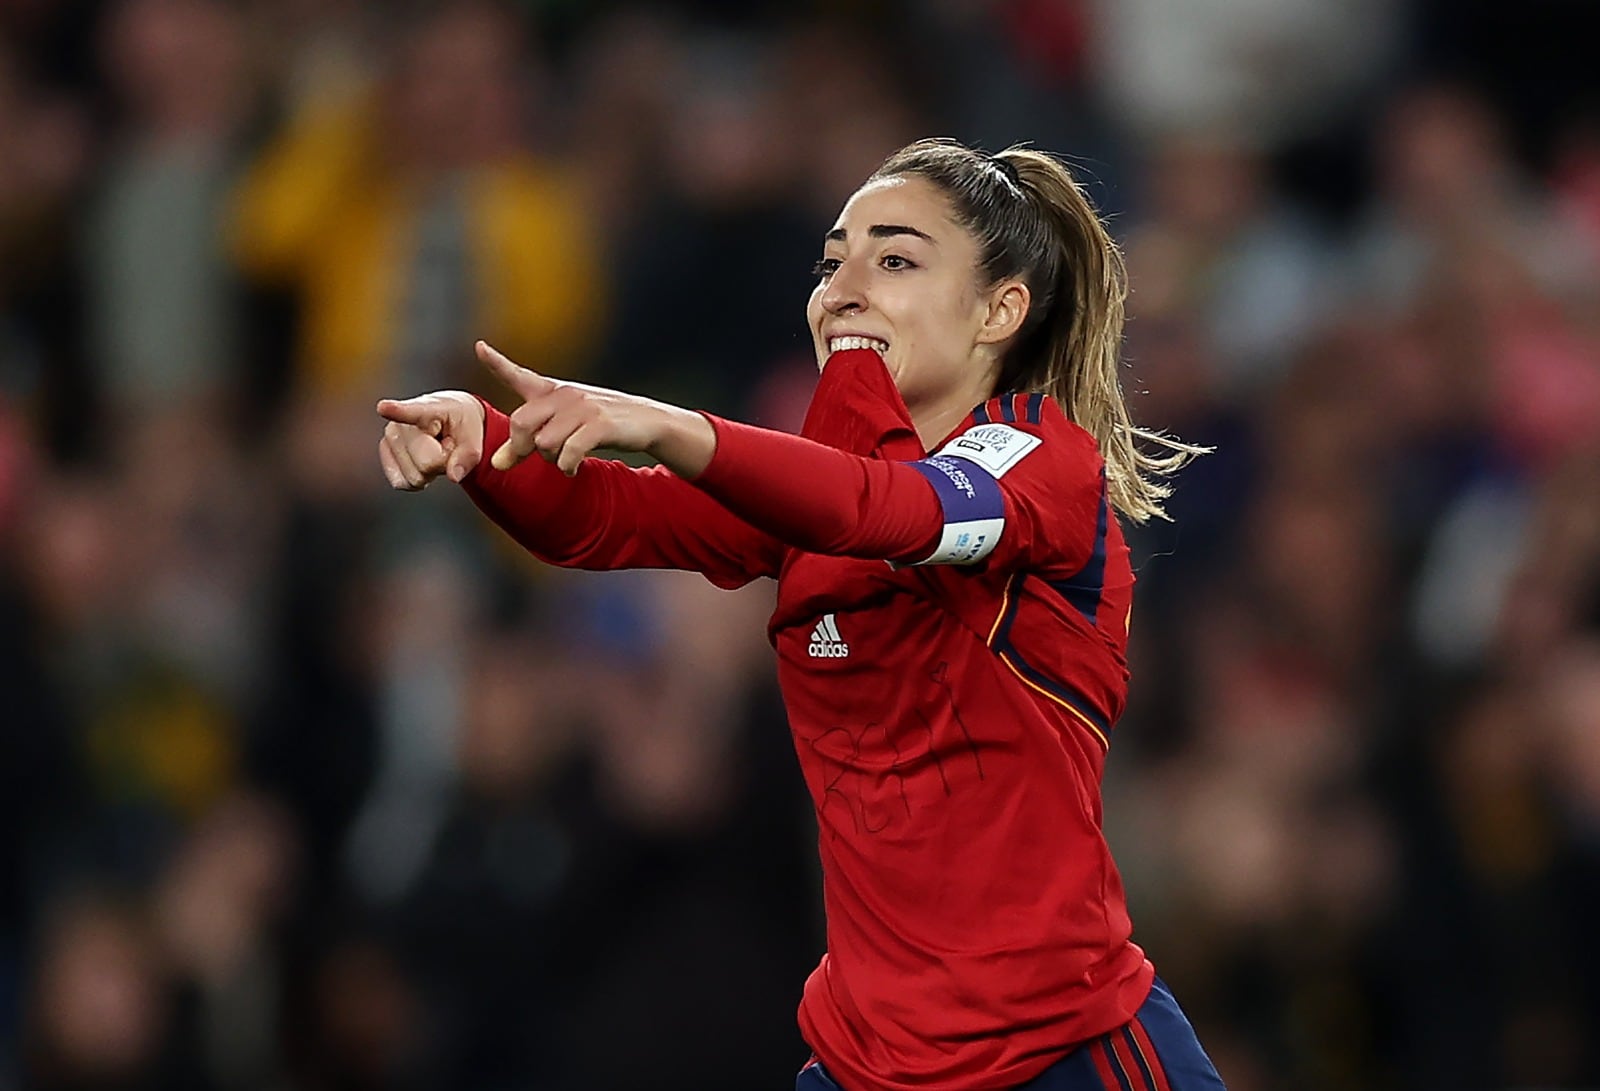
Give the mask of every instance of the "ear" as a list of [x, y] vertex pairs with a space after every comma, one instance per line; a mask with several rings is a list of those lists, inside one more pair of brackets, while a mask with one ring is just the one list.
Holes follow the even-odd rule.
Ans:
[[983, 323], [979, 330], [977, 339], [979, 344], [1001, 344], [1013, 337], [1021, 328], [1029, 312], [1031, 304], [1031, 295], [1027, 286], [1020, 280], [1006, 280], [995, 287], [989, 292]]

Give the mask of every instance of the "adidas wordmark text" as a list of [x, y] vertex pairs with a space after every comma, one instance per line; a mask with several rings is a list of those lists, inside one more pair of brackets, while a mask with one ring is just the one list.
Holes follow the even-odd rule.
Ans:
[[833, 613], [824, 615], [814, 628], [808, 650], [812, 658], [844, 658], [849, 656], [849, 646], [840, 636]]

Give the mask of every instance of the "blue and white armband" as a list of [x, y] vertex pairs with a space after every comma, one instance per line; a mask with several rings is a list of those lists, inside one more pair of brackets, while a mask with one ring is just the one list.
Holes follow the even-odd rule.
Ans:
[[968, 430], [925, 459], [910, 463], [933, 485], [944, 515], [944, 530], [934, 552], [916, 564], [975, 564], [986, 558], [998, 545], [1005, 526], [1004, 496], [998, 479], [1041, 443], [1038, 437], [1005, 425], [981, 425]]

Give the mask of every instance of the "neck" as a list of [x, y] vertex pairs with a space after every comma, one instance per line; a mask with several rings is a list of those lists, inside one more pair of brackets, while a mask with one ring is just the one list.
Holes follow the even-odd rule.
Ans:
[[942, 396], [907, 406], [915, 428], [925, 451], [933, 451], [972, 412], [973, 408], [993, 396], [994, 377], [986, 374], [983, 381], [961, 387]]

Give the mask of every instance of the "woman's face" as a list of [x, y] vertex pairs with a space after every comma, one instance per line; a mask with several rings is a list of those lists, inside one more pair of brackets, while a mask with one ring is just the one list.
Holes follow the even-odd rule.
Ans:
[[979, 371], [998, 368], [996, 352], [981, 349], [1009, 335], [994, 323], [997, 292], [980, 284], [977, 242], [953, 219], [949, 202], [937, 185], [917, 176], [902, 176], [870, 182], [849, 199], [825, 242], [818, 283], [811, 296], [807, 313], [820, 369], [832, 353], [851, 346], [877, 349], [910, 409], [973, 384]]

